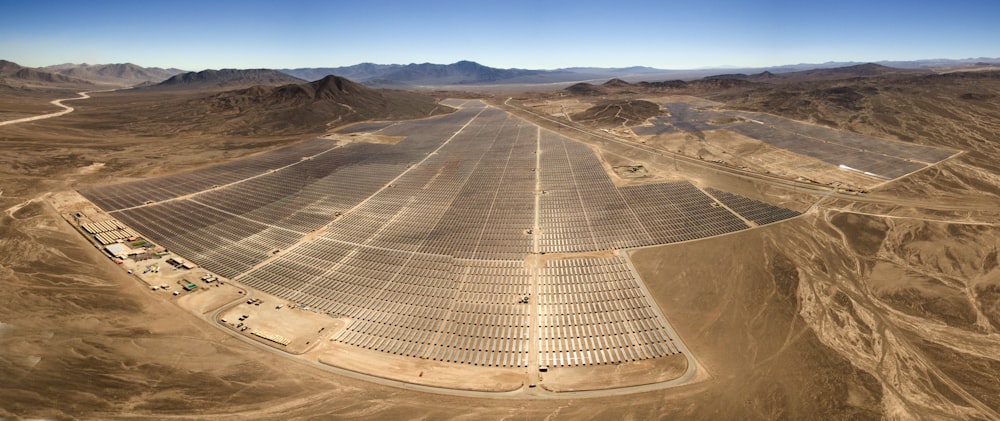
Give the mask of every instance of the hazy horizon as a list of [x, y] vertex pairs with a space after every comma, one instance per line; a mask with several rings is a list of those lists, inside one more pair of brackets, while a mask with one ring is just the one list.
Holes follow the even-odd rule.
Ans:
[[687, 3], [667, 5], [655, 1], [599, 2], [506, 2], [500, 7], [451, 0], [422, 6], [404, 2], [325, 2], [303, 1], [279, 4], [258, 1], [201, 3], [186, 1], [158, 3], [108, 1], [95, 5], [58, 1], [41, 5], [27, 3], [9, 4], [0, 20], [0, 57], [32, 68], [65, 63], [133, 63], [143, 66], [187, 69], [340, 67], [367, 62], [383, 64], [450, 63], [468, 59], [491, 67], [539, 69], [648, 66], [661, 69], [756, 68], [806, 63], [898, 61], [1000, 57], [1000, 31], [992, 21], [1000, 10], [1000, 3], [972, 0], [946, 6], [936, 2], [892, 2], [851, 1], [829, 4], [770, 1], [754, 3], [723, 1], [710, 5]]

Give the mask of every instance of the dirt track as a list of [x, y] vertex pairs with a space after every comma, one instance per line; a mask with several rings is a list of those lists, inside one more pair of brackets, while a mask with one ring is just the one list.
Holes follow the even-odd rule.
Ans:
[[69, 101], [86, 99], [90, 98], [89, 93], [96, 92], [109, 92], [107, 91], [90, 91], [86, 92], [78, 92], [79, 97], [73, 98], [58, 99], [50, 102], [52, 104], [64, 108], [64, 110], [52, 113], [30, 117], [4, 121], [0, 121], [0, 126], [9, 125], [52, 118], [64, 115], [73, 112], [74, 108], [63, 104], [64, 101]]

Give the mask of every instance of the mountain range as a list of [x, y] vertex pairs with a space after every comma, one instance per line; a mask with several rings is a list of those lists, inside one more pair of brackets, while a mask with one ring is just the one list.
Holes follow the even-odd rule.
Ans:
[[[461, 61], [450, 64], [384, 64], [364, 63], [345, 67], [278, 69], [284, 73], [306, 80], [315, 80], [328, 75], [342, 76], [369, 86], [394, 87], [445, 86], [451, 85], [528, 84], [602, 81], [614, 78], [632, 82], [658, 80], [691, 80], [724, 74], [732, 75], [762, 73], [766, 76], [787, 73], [858, 66], [879, 65], [886, 69], [924, 70], [945, 68], [1000, 65], [1000, 58], [971, 58], [959, 60], [939, 59], [907, 61], [882, 61], [874, 63], [846, 62], [830, 62], [819, 64], [801, 64], [754, 68], [714, 68], [675, 70], [638, 66], [617, 68], [575, 67], [550, 70], [526, 69], [499, 69], [486, 66], [470, 61]], [[838, 77], [835, 71], [830, 77]]]
[[127, 86], [132, 86], [144, 83], [159, 82], [185, 71], [175, 68], [166, 69], [155, 67], [144, 67], [129, 63], [101, 64], [93, 65], [84, 63], [80, 64], [67, 63], [39, 68], [42, 71], [88, 81], [94, 83]]
[[285, 73], [305, 80], [315, 80], [330, 75], [338, 75], [362, 83], [372, 85], [458, 85], [492, 83], [514, 81], [550, 73], [550, 71], [521, 69], [502, 69], [485, 66], [471, 61], [461, 61], [447, 65], [427, 63], [402, 65], [398, 64], [385, 65], [370, 63], [363, 63], [346, 67], [322, 68], [280, 69]]
[[732, 73], [709, 76], [703, 79], [720, 79], [743, 80], [770, 83], [794, 82], [806, 80], [814, 81], [825, 80], [833, 80], [851, 78], [883, 76], [893, 74], [913, 75], [918, 74], [929, 74], [933, 72], [930, 68], [907, 68], [891, 67], [874, 63], [861, 64], [830, 68], [817, 68], [806, 70], [777, 73], [766, 71], [755, 74]]
[[17, 87], [35, 87], [44, 86], [67, 87], [88, 87], [94, 84], [88, 81], [56, 73], [53, 73], [33, 68], [21, 66], [16, 63], [4, 60], [0, 60], [0, 86]]
[[616, 78], [627, 82], [693, 80], [704, 78], [776, 83], [793, 81], [802, 77], [834, 79], [850, 74], [861, 77], [890, 72], [926, 72], [932, 70], [1000, 66], [999, 58], [970, 58], [958, 60], [942, 59], [906, 61], [884, 61], [873, 63], [837, 62], [786, 65], [762, 68], [715, 68], [676, 70], [639, 66], [615, 68], [575, 67], [550, 70], [489, 67], [472, 61], [460, 61], [450, 64], [385, 64], [365, 63], [341, 67], [278, 69], [228, 69], [187, 72], [174, 68], [143, 67], [130, 63], [96, 65], [86, 64], [63, 64], [38, 68], [24, 67], [12, 62], [0, 60], [0, 84], [8, 86], [44, 86], [67, 88], [90, 87], [95, 85], [112, 86], [154, 86], [158, 88], [233, 89], [259, 85], [276, 86], [318, 80], [331, 75], [343, 77], [370, 87], [408, 88], [489, 85], [572, 84], [580, 82], [597, 83]]

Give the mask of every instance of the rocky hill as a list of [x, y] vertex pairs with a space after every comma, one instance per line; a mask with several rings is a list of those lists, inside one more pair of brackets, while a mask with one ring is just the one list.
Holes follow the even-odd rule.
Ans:
[[615, 127], [630, 127], [644, 123], [649, 118], [662, 114], [660, 106], [654, 103], [645, 100], [631, 99], [633, 100], [609, 101], [603, 101], [582, 112], [571, 115], [573, 121], [586, 124], [590, 126], [606, 128]]
[[321, 132], [332, 126], [370, 119], [404, 119], [424, 117], [453, 111], [450, 107], [439, 105], [435, 99], [427, 95], [401, 91], [372, 89], [338, 76], [328, 76], [314, 82], [269, 86], [261, 85], [218, 93], [190, 100], [180, 107], [180, 111], [199, 121], [205, 127], [217, 132], [237, 135], [269, 133]]
[[258, 85], [268, 85], [273, 86], [306, 82], [303, 80], [275, 70], [265, 69], [222, 69], [220, 70], [206, 70], [198, 72], [189, 72], [175, 75], [147, 89], [203, 89], [220, 90], [242, 88]]

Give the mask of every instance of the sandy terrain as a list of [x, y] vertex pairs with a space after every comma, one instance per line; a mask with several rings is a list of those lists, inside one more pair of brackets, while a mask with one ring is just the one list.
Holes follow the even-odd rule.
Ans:
[[[546, 373], [540, 373], [539, 377], [544, 379], [543, 388], [556, 392], [579, 391], [609, 389], [657, 383], [679, 378], [688, 368], [687, 358], [683, 355], [676, 354], [663, 358], [631, 362], [622, 364], [578, 368], [574, 367], [550, 367]], [[600, 384], [595, 384], [594, 379], [601, 379]]]
[[381, 352], [365, 350], [341, 343], [328, 342], [323, 344], [322, 348], [310, 353], [307, 358], [314, 359], [322, 363], [359, 373], [370, 374], [389, 379], [409, 383], [447, 389], [489, 392], [505, 392], [521, 389], [525, 384], [525, 370], [466, 366], [459, 364], [440, 362], [386, 354]]

